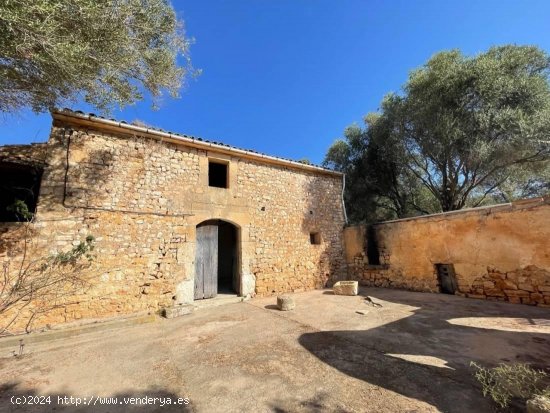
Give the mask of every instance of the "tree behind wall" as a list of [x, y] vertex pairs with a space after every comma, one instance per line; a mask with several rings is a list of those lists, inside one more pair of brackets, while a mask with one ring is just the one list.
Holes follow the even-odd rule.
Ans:
[[[504, 46], [492, 48], [487, 52], [474, 57], [467, 57], [456, 51], [438, 53], [422, 67], [412, 72], [400, 95], [391, 93], [383, 100], [380, 113], [367, 116], [364, 129], [356, 127], [361, 143], [359, 147], [346, 133], [346, 140], [337, 142], [330, 148], [325, 161], [326, 165], [346, 169], [350, 175], [348, 204], [360, 220], [369, 220], [363, 206], [375, 203], [377, 220], [386, 211], [391, 211], [396, 218], [418, 214], [455, 210], [470, 206], [478, 206], [491, 201], [509, 201], [518, 197], [540, 195], [548, 190], [550, 143], [550, 87], [549, 83], [550, 59], [546, 53], [535, 47]], [[360, 149], [349, 159], [336, 156], [347, 151], [353, 152], [354, 148]]]
[[[36, 0], [32, 1], [8, 0], [0, 3], [0, 112], [15, 112], [25, 107], [30, 107], [37, 112], [45, 111], [82, 98], [102, 111], [108, 111], [116, 106], [123, 106], [141, 100], [144, 89], [151, 94], [156, 103], [165, 91], [175, 97], [187, 76], [196, 73], [190, 64], [189, 53], [190, 42], [183, 32], [183, 22], [178, 20], [168, 0]], [[178, 65], [178, 58], [183, 59], [184, 66]]]

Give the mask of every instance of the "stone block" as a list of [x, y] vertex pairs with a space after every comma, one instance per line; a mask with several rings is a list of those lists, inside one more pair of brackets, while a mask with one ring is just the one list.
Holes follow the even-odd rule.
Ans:
[[486, 299], [486, 296], [483, 294], [467, 294], [468, 299], [469, 298], [482, 299]]
[[277, 306], [279, 310], [284, 311], [289, 311], [294, 309], [295, 307], [295, 303], [294, 298], [289, 295], [281, 295], [277, 297]]
[[531, 293], [530, 295], [530, 299], [535, 302], [539, 302], [544, 303], [544, 297], [542, 294], [536, 293]]
[[518, 286], [520, 290], [523, 290], [531, 292], [535, 292], [535, 288], [530, 284], [522, 283], [524, 284], [519, 284]]
[[496, 283], [497, 287], [498, 287], [504, 290], [516, 290], [518, 289], [517, 285], [513, 282], [508, 280], [504, 280]]
[[504, 297], [505, 295], [503, 291], [499, 289], [491, 288], [485, 290], [485, 294], [488, 296], [499, 297]]
[[163, 317], [170, 319], [178, 317], [185, 315], [192, 314], [195, 308], [193, 305], [178, 305], [178, 306], [163, 308], [162, 313]]
[[354, 296], [358, 294], [358, 282], [356, 281], [337, 281], [333, 286], [333, 291], [335, 295], [343, 295]]
[[509, 297], [519, 297], [528, 298], [529, 296], [529, 292], [521, 290], [504, 290], [504, 293]]

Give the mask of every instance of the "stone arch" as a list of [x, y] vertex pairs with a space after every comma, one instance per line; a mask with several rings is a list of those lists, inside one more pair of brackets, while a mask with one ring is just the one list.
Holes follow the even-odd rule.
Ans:
[[196, 225], [195, 282], [195, 299], [211, 298], [218, 294], [234, 294], [241, 295], [241, 269], [240, 258], [241, 252], [240, 227], [229, 221], [220, 219], [208, 219]]
[[191, 304], [194, 300], [195, 267], [196, 249], [196, 228], [202, 223], [209, 221], [216, 220], [230, 224], [237, 229], [238, 267], [238, 271], [240, 282], [239, 295], [243, 297], [250, 297], [255, 295], [255, 276], [251, 273], [249, 264], [254, 250], [254, 245], [249, 238], [249, 228], [250, 226], [248, 214], [243, 212], [231, 213], [224, 211], [219, 211], [219, 214], [211, 214], [197, 213], [187, 218], [188, 236], [188, 242], [186, 242], [182, 254], [185, 258], [185, 272], [186, 276], [184, 280], [177, 284], [176, 289], [175, 304]]

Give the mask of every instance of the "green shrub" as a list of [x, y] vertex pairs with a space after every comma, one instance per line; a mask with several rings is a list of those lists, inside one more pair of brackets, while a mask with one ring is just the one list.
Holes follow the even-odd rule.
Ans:
[[29, 211], [27, 204], [23, 200], [17, 199], [11, 204], [6, 207], [6, 211], [11, 212], [16, 216], [18, 220], [23, 221], [30, 221], [33, 217], [33, 213]]
[[490, 396], [499, 406], [503, 408], [507, 407], [511, 399], [515, 397], [526, 400], [531, 398], [536, 395], [550, 395], [550, 387], [545, 387], [544, 382], [548, 375], [544, 371], [533, 369], [529, 364], [517, 363], [508, 365], [502, 364], [494, 368], [487, 368], [479, 366], [476, 362], [471, 362], [470, 365], [476, 369], [474, 375], [482, 386], [482, 391], [484, 396]]

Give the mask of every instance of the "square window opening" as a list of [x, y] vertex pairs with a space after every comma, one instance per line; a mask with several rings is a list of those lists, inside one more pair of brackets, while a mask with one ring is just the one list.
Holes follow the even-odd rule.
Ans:
[[211, 187], [228, 188], [228, 164], [219, 162], [209, 161], [208, 178], [210, 188]]
[[312, 233], [310, 233], [310, 244], [315, 245], [320, 245], [321, 243], [321, 238], [320, 233], [316, 232]]
[[37, 167], [20, 164], [10, 163], [0, 163], [0, 222], [19, 222], [28, 221], [33, 218], [36, 209], [42, 173], [42, 169]]

